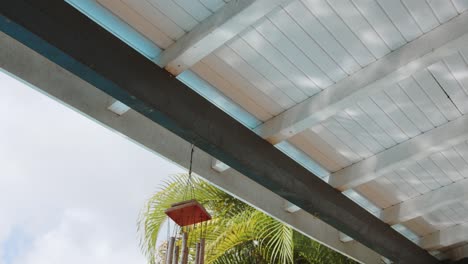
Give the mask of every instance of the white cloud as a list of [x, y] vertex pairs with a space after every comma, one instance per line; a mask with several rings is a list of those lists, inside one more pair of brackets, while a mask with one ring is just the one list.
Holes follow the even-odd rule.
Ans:
[[144, 259], [130, 242], [125, 240], [125, 236], [114, 235], [120, 230], [111, 230], [112, 226], [108, 226], [106, 221], [100, 215], [85, 209], [67, 209], [64, 213], [60, 223], [54, 228], [36, 238], [32, 246], [13, 263], [18, 264], [60, 264], [64, 263], [73, 264], [94, 263], [111, 264], [145, 263]]
[[[183, 172], [182, 169], [155, 155], [60, 104], [0, 72], [0, 264], [14, 264], [111, 263], [146, 263], [139, 250], [136, 232], [136, 222], [139, 212], [145, 201], [157, 188], [162, 179], [171, 174]], [[18, 234], [22, 235], [22, 244], [12, 248], [12, 242]]]

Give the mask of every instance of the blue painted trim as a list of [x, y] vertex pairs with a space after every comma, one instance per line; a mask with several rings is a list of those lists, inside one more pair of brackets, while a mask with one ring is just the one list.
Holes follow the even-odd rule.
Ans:
[[[161, 49], [151, 41], [124, 22], [119, 18], [97, 3], [93, 0], [65, 0], [70, 4], [81, 12], [119, 38], [124, 42], [133, 48], [156, 63], [158, 56], [161, 52]], [[246, 126], [252, 129], [262, 123], [256, 118], [236, 103], [227, 97], [196, 74], [188, 70], [176, 77], [182, 82], [228, 114]]]
[[81, 63], [37, 36], [21, 26], [0, 14], [0, 30], [48, 59], [56, 64], [69, 71], [106, 93], [110, 95], [121, 102], [151, 119], [156, 120], [160, 120], [160, 124], [166, 127], [171, 127], [173, 132], [182, 137], [191, 138], [187, 134], [187, 132], [182, 130], [163, 114], [150, 108], [114, 83], [103, 77], [87, 66]]
[[137, 109], [147, 109], [143, 105], [135, 100], [132, 100], [132, 96], [112, 82], [98, 74], [87, 66], [80, 63], [68, 55], [37, 36], [21, 26], [2, 15], [0, 15], [0, 30], [50, 60], [56, 64], [73, 73], [86, 81], [102, 90], [108, 94], [112, 94], [115, 98], [132, 108]]
[[377, 216], [380, 214], [381, 210], [382, 209], [378, 207], [373, 203], [359, 193], [352, 189], [349, 189], [345, 191], [344, 190], [343, 194], [365, 209], [369, 212]]
[[145, 56], [154, 61], [158, 57], [161, 52], [161, 49], [151, 41], [124, 22], [121, 19], [110, 12], [105, 8], [93, 0], [64, 0], [68, 3], [87, 16], [101, 26], [119, 38], [128, 45], [132, 47]]
[[244, 125], [251, 129], [261, 124], [261, 121], [256, 118], [237, 104], [223, 94], [217, 89], [212, 86], [205, 81], [196, 74], [188, 70], [177, 76], [177, 80], [178, 79], [202, 96], [224, 111]]
[[418, 242], [419, 236], [417, 235], [405, 226], [401, 224], [396, 224], [392, 226], [392, 228], [407, 238], [411, 241], [415, 242], [415, 244], [417, 240]]
[[[134, 101], [131, 96], [114, 84], [96, 73], [91, 69], [86, 66], [79, 63], [75, 60], [18, 25], [2, 17], [0, 24], [1, 30], [10, 35], [69, 71], [73, 72], [85, 80], [104, 91], [135, 110], [148, 113], [149, 109], [139, 102]], [[97, 23], [142, 54], [153, 61], [161, 53], [161, 49], [134, 29], [93, 0], [65, 0], [71, 5]], [[189, 87], [247, 127], [252, 129], [261, 124], [261, 121], [240, 106], [193, 72], [189, 70], [179, 75], [177, 78]], [[286, 141], [275, 146], [289, 156], [308, 170], [322, 178], [327, 177], [329, 173], [304, 153]]]
[[326, 178], [330, 174], [327, 170], [322, 167], [312, 159], [309, 156], [293, 145], [286, 141], [284, 141], [275, 145], [276, 149], [277, 148], [307, 169], [313, 173], [321, 178]]

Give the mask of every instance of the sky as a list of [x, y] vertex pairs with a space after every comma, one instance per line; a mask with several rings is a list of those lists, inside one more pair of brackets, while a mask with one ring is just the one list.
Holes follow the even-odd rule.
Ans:
[[139, 213], [145, 202], [159, 187], [163, 179], [173, 174], [185, 172], [182, 168], [130, 141], [25, 84], [0, 71], [0, 264], [107, 264], [140, 264], [147, 263], [139, 248], [136, 224]]

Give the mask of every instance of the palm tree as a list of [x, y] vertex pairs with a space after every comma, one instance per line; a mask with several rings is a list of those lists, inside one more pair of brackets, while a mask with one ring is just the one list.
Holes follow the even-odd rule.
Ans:
[[[302, 263], [306, 264], [339, 263], [346, 264], [355, 262], [295, 231], [290, 227], [255, 209], [199, 178], [190, 178], [192, 196], [205, 206], [213, 218], [204, 227], [206, 235], [206, 263], [218, 264], [283, 263]], [[188, 180], [188, 175], [182, 174], [173, 177], [162, 185], [161, 190], [152, 196], [148, 201], [141, 214], [138, 225], [141, 238], [141, 244], [143, 251], [151, 264], [159, 263], [166, 246], [157, 248], [158, 234], [162, 226], [166, 221], [165, 209], [169, 208], [172, 204], [186, 199], [184, 190]], [[200, 229], [196, 229], [191, 232], [191, 237], [199, 237]], [[190, 243], [195, 243], [193, 239]]]

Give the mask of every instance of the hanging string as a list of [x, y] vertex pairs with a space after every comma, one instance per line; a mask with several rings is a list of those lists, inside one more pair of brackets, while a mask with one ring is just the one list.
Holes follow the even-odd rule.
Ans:
[[194, 185], [192, 179], [193, 179], [192, 177], [193, 159], [194, 154], [195, 146], [193, 143], [192, 145], [190, 159], [189, 173], [189, 177], [191, 192], [191, 197], [189, 198], [193, 199], [195, 198], [194, 195]]
[[190, 192], [190, 198], [193, 199], [194, 197], [194, 188], [192, 180], [192, 175], [193, 159], [194, 151], [195, 147], [193, 143], [191, 146], [190, 157], [189, 170], [189, 174], [187, 180], [186, 185], [183, 196], [184, 200], [187, 199], [187, 193]]
[[190, 157], [189, 172], [189, 178], [191, 175], [192, 171], [193, 159], [194, 149], [194, 145], [192, 142], [191, 149]]

